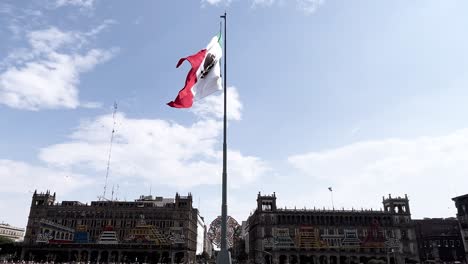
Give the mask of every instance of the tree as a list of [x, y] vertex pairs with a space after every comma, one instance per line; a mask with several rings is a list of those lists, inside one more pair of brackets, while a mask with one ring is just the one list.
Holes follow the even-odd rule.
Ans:
[[10, 238], [8, 238], [6, 237], [0, 236], [0, 244], [13, 244], [14, 242], [15, 241]]

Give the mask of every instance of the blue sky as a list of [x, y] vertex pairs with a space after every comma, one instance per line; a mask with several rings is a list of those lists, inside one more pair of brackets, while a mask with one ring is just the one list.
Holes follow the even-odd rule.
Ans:
[[455, 216], [451, 197], [465, 193], [468, 180], [468, 103], [468, 49], [466, 1], [432, 1], [242, 0], [164, 1], [52, 0], [23, 1], [5, 0], [0, 5], [0, 117], [3, 122], [0, 131], [0, 210], [9, 214], [2, 214], [0, 220], [19, 226], [26, 226], [32, 191], [56, 190], [59, 200], [77, 200], [88, 202], [102, 194], [112, 125], [112, 104], [119, 103], [108, 188], [119, 185], [118, 198], [132, 200], [145, 193], [173, 198], [176, 192], [193, 194], [195, 203], [208, 223], [220, 213], [221, 145], [220, 93], [199, 101], [193, 110], [172, 109], [166, 106], [183, 86], [189, 66], [175, 67], [178, 59], [202, 50], [219, 29], [220, 15], [227, 11], [228, 23], [229, 153], [229, 213], [239, 221], [246, 219], [255, 206], [256, 193], [276, 193], [280, 207], [331, 207], [330, 194], [327, 187], [333, 186], [335, 207], [379, 209], [382, 195], [409, 195], [414, 218]]

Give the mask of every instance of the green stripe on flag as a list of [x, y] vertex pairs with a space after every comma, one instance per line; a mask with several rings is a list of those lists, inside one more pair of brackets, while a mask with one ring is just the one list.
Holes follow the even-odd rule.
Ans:
[[218, 34], [218, 42], [221, 47], [222, 45], [222, 35], [220, 31]]

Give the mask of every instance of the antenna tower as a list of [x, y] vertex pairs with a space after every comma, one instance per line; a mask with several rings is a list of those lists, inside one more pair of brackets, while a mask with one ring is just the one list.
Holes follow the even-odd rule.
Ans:
[[117, 110], [117, 104], [118, 103], [114, 102], [113, 119], [113, 124], [111, 136], [109, 149], [108, 156], [107, 166], [106, 171], [105, 182], [103, 194], [100, 198], [99, 200], [106, 200], [106, 194], [108, 179], [110, 169], [110, 165], [112, 149], [113, 141], [115, 132], [115, 128], [116, 122], [115, 117]]
[[115, 197], [115, 201], [118, 201], [118, 194], [119, 188], [119, 184], [117, 184], [116, 188]]

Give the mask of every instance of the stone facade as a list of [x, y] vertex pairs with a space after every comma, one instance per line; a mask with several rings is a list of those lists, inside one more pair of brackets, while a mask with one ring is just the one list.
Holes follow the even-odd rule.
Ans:
[[17, 242], [22, 240], [25, 232], [24, 228], [15, 227], [5, 223], [0, 223], [0, 235], [1, 237], [5, 237]]
[[439, 263], [449, 263], [464, 262], [465, 256], [463, 243], [458, 222], [455, 218], [428, 218], [420, 220], [413, 220], [415, 224], [417, 241], [418, 241], [418, 249], [421, 262], [426, 263], [432, 262]]
[[247, 219], [245, 241], [251, 263], [267, 264], [301, 264], [305, 263], [316, 264], [340, 264], [393, 263], [398, 264], [419, 262], [417, 244], [414, 224], [411, 219], [408, 197], [383, 198], [383, 210], [378, 211], [370, 210], [283, 209], [276, 206], [276, 194], [270, 195], [263, 195], [259, 193], [257, 199], [257, 207], [254, 213]]
[[59, 261], [126, 262], [169, 263], [194, 263], [197, 249], [197, 227], [201, 218], [197, 209], [192, 207], [192, 195], [182, 196], [176, 194], [175, 199], [158, 197], [144, 196], [134, 201], [94, 201], [89, 204], [84, 204], [77, 201], [64, 201], [56, 204], [56, 195], [49, 192], [39, 194], [34, 192], [24, 242], [22, 258], [26, 260], [44, 261], [49, 260]]

